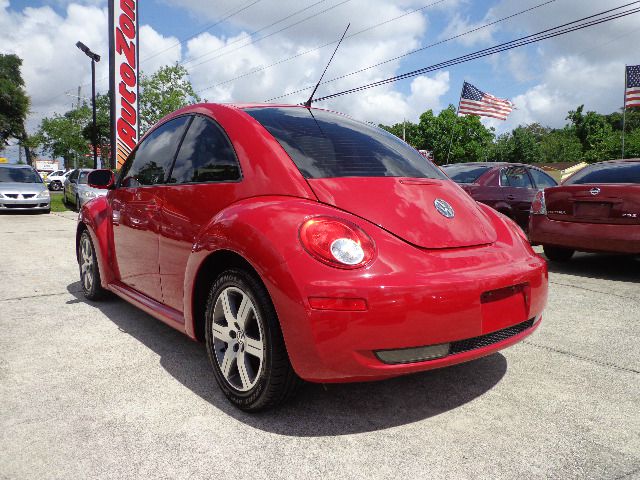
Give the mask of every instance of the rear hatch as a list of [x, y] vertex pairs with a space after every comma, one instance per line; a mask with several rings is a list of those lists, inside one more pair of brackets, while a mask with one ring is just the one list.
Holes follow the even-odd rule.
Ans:
[[578, 184], [576, 185], [566, 185], [545, 189], [545, 198], [548, 218], [557, 221], [602, 224], [620, 224], [635, 225], [640, 224], [640, 184]]
[[[493, 243], [496, 239], [496, 233], [490, 221], [473, 199], [462, 191], [454, 182], [449, 180], [387, 177], [347, 177], [340, 178], [308, 179], [309, 184], [320, 201], [363, 218], [374, 223], [398, 237], [418, 247], [434, 249], [476, 246]], [[446, 201], [453, 209], [455, 215], [449, 219], [439, 212], [435, 205], [437, 199]]]

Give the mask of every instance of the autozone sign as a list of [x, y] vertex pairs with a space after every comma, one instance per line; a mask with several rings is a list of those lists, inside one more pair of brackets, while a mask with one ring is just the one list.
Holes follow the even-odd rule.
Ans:
[[139, 112], [138, 108], [139, 88], [138, 7], [139, 0], [109, 0], [110, 26], [110, 65], [111, 117], [111, 145], [115, 147], [111, 151], [111, 165], [120, 168], [137, 143], [139, 136]]

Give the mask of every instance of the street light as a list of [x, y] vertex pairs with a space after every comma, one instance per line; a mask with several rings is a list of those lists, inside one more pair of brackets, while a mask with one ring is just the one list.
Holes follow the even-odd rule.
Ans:
[[100, 55], [93, 52], [84, 44], [79, 41], [75, 44], [79, 49], [87, 55], [91, 60], [92, 84], [92, 102], [93, 124], [92, 135], [93, 157], [93, 168], [97, 169], [97, 140], [96, 101], [95, 99], [96, 95], [95, 90], [95, 63], [100, 61]]

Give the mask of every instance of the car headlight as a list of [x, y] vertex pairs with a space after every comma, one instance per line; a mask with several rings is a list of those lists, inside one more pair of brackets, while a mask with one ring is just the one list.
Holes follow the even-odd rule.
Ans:
[[87, 199], [95, 198], [97, 196], [95, 192], [89, 191], [85, 191], [81, 193], [82, 196]]
[[48, 190], [43, 190], [35, 197], [38, 198], [50, 198], [50, 194]]

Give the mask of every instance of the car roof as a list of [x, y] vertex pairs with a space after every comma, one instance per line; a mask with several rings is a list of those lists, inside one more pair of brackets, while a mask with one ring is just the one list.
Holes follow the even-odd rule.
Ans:
[[514, 166], [522, 166], [539, 168], [534, 165], [521, 163], [497, 162], [463, 162], [459, 163], [453, 163], [440, 166], [444, 168], [452, 166], [479, 166], [491, 167]]
[[30, 165], [16, 164], [0, 164], [0, 167], [5, 168], [13, 168], [32, 169], [33, 171], [33, 167], [29, 166]]

